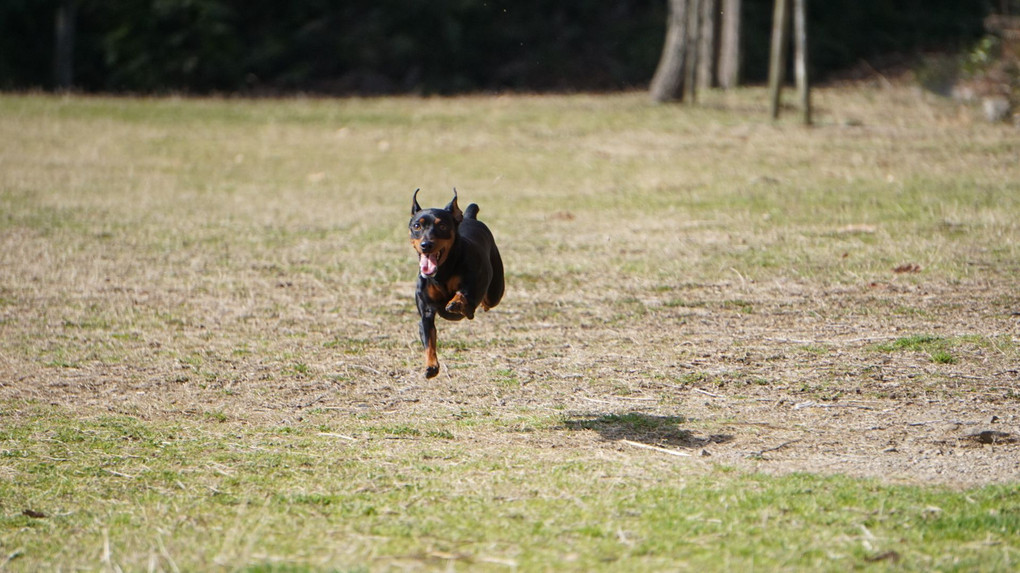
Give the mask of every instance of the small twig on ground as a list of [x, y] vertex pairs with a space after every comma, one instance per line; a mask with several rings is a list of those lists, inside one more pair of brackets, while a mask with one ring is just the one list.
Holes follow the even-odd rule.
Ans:
[[752, 452], [747, 455], [747, 457], [752, 458], [759, 458], [763, 457], [765, 453], [776, 451], [790, 445], [795, 443], [801, 441], [800, 439], [795, 439], [783, 443], [773, 447], [764, 449], [756, 452]]
[[959, 374], [950, 374], [949, 377], [955, 379], [978, 380], [984, 380], [987, 378], [983, 376], [978, 376]]
[[869, 406], [853, 404], [833, 403], [831, 404], [809, 401], [796, 404], [792, 407], [795, 410], [806, 408], [854, 408], [866, 410], [871, 410], [875, 409]]
[[321, 432], [317, 435], [328, 437], [334, 437], [350, 441], [358, 441], [357, 438], [341, 434], [325, 432]]
[[735, 268], [731, 266], [729, 270], [733, 272], [740, 279], [742, 286], [746, 286], [747, 282], [746, 278]]
[[723, 398], [723, 396], [718, 394], [712, 393], [700, 388], [693, 388], [693, 390], [697, 392], [711, 397], [718, 398]]
[[306, 403], [300, 404], [293, 406], [296, 409], [303, 409], [311, 406], [322, 400], [330, 394], [328, 393], [324, 393]]
[[685, 452], [663, 448], [625, 439], [620, 441], [627, 445], [640, 448], [652, 450], [676, 456], [689, 457], [692, 455]]
[[[657, 398], [651, 397], [631, 397], [615, 396], [611, 396], [612, 399], [617, 400], [642, 401], [651, 401]], [[609, 400], [604, 400], [582, 396], [581, 399], [597, 403], [612, 404], [613, 402]]]
[[775, 337], [765, 337], [762, 339], [772, 342], [786, 343], [801, 344], [817, 344], [830, 343], [827, 341], [818, 340], [800, 339], [787, 338]]
[[916, 422], [909, 422], [905, 424], [908, 426], [914, 427], [935, 424], [942, 424], [960, 426], [972, 426], [981, 424], [983, 422], [975, 421], [967, 421], [951, 419], [942, 419], [938, 420], [931, 420]]
[[3, 561], [0, 561], [0, 569], [4, 568], [7, 564], [16, 559], [24, 555], [24, 549], [25, 548], [21, 547], [9, 553]]
[[830, 345], [863, 342], [873, 342], [887, 340], [892, 340], [895, 338], [888, 336], [870, 336], [868, 337], [862, 337], [847, 339], [802, 339], [779, 337], [765, 337], [764, 340], [774, 342], [798, 344], [825, 344]]

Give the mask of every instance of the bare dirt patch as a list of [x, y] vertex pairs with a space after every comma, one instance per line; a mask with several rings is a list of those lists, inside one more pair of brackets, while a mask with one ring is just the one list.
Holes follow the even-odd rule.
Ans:
[[[891, 94], [821, 92], [819, 101], [836, 118], [812, 132], [754, 122], [736, 124], [725, 100], [706, 112], [652, 108], [640, 97], [392, 102], [306, 103], [250, 110], [251, 119], [206, 127], [205, 119], [167, 123], [160, 110], [144, 129], [106, 109], [99, 142], [88, 120], [31, 109], [5, 122], [0, 311], [0, 400], [52, 404], [85, 416], [114, 412], [155, 420], [189, 419], [260, 426], [327, 419], [356, 429], [365, 419], [412, 426], [482, 415], [492, 422], [475, 431], [460, 428], [452, 439], [472, 448], [528, 447], [551, 459], [608, 454], [643, 444], [690, 455], [648, 450], [678, 463], [720, 465], [755, 471], [840, 473], [914, 483], [971, 486], [1020, 480], [1020, 316], [1015, 133], [960, 121], [958, 111], [901, 90]], [[500, 244], [508, 270], [506, 300], [471, 323], [439, 325], [441, 375], [424, 381], [412, 295], [415, 264], [402, 229], [412, 189], [420, 185], [444, 197], [451, 178], [467, 201], [477, 201]], [[464, 144], [437, 157], [434, 145], [439, 133]], [[26, 130], [65, 135], [48, 147]]]
[[[268, 331], [285, 338], [287, 331], [279, 322], [253, 326], [229, 325], [226, 340], [214, 319], [180, 326], [166, 340], [150, 332], [117, 364], [85, 361], [74, 365], [44, 365], [6, 358], [3, 376], [3, 398], [58, 404], [83, 414], [117, 412], [158, 420], [180, 417], [257, 424], [294, 424], [309, 412], [406, 424], [452, 420], [469, 412], [500, 420], [499, 431], [457, 436], [473, 446], [519, 446], [584, 455], [631, 448], [633, 441], [689, 454], [694, 464], [719, 464], [753, 471], [840, 473], [899, 482], [971, 486], [1020, 480], [1018, 393], [1016, 298], [1007, 289], [989, 290], [989, 284], [897, 285], [892, 276], [888, 285], [813, 289], [794, 284], [720, 284], [682, 286], [668, 294], [690, 302], [646, 301], [639, 317], [600, 322], [596, 318], [615, 314], [613, 298], [539, 318], [533, 310], [550, 298], [509, 290], [508, 303], [467, 325], [440, 324], [442, 376], [427, 383], [421, 375], [409, 292], [393, 293], [394, 318], [354, 319], [358, 334], [347, 340], [346, 351], [329, 343], [340, 334], [330, 319], [306, 317], [312, 328], [286, 346], [290, 360], [231, 350], [231, 345]], [[918, 334], [945, 347], [950, 359], [936, 363], [930, 351], [893, 344]], [[314, 293], [295, 289], [283, 304], [293, 309]], [[55, 329], [82, 343], [91, 338], [64, 324]], [[176, 356], [182, 343], [195, 346], [192, 358]]]

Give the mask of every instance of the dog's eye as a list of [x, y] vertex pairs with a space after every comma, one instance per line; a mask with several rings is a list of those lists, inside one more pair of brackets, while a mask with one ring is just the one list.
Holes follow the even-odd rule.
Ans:
[[421, 230], [421, 225], [419, 222], [415, 222], [412, 226], [412, 229], [416, 230]]

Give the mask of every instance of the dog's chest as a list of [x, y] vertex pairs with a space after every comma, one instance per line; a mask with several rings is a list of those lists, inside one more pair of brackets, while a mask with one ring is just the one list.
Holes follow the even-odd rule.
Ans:
[[454, 275], [442, 282], [433, 280], [429, 280], [426, 287], [426, 293], [429, 300], [440, 303], [444, 306], [453, 296], [457, 291], [460, 286], [461, 280], [460, 276]]

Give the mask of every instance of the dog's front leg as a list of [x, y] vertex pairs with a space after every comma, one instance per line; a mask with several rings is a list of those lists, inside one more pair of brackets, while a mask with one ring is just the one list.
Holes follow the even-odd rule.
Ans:
[[425, 374], [426, 378], [432, 378], [438, 375], [440, 368], [437, 353], [437, 331], [434, 322], [434, 314], [422, 321], [422, 329], [424, 333], [423, 344], [425, 351], [425, 357], [426, 369]]
[[446, 312], [453, 314], [465, 316], [469, 319], [473, 319], [474, 315], [474, 308], [471, 304], [467, 295], [461, 291], [457, 291], [445, 308]]
[[425, 374], [426, 378], [434, 378], [439, 372], [439, 364], [437, 354], [437, 331], [435, 325], [435, 310], [428, 305], [423, 296], [419, 293], [416, 298], [418, 308], [421, 319], [420, 328], [420, 336], [425, 352], [425, 359], [426, 369]]
[[472, 282], [462, 281], [459, 287], [445, 308], [446, 312], [463, 316], [469, 319], [473, 319], [477, 307], [479, 303], [479, 297], [475, 295], [475, 286]]

